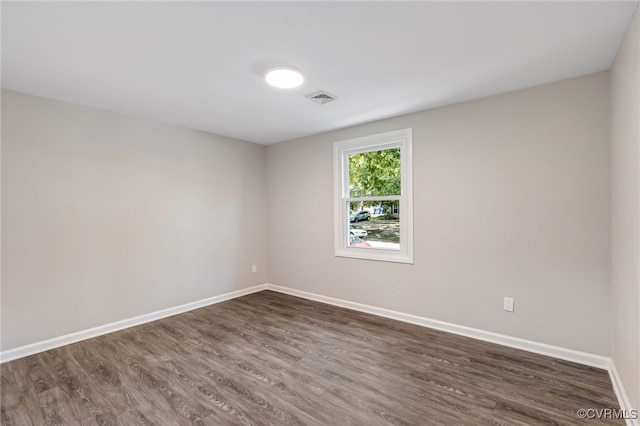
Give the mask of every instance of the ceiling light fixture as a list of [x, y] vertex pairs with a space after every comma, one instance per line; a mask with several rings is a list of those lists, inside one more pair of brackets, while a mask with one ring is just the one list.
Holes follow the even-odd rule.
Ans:
[[265, 80], [272, 86], [279, 88], [285, 89], [289, 89], [294, 88], [299, 86], [304, 82], [304, 78], [300, 72], [290, 68], [278, 68], [268, 72], [265, 76]]

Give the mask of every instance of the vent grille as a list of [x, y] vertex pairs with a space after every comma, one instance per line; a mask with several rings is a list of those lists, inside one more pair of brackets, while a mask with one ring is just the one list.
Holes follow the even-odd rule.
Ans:
[[321, 105], [334, 101], [339, 98], [337, 98], [337, 96], [331, 94], [325, 91], [319, 91], [306, 95], [306, 98], [316, 103]]

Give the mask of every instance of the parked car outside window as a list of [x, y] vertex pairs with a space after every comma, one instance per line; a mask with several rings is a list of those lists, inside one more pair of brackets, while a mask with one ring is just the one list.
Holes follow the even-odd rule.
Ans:
[[349, 242], [349, 246], [354, 247], [361, 247], [370, 248], [371, 246], [369, 243], [361, 239], [350, 234]]
[[356, 222], [361, 221], [370, 220], [371, 216], [371, 215], [368, 211], [364, 210], [359, 210], [361, 211], [356, 211], [350, 214], [350, 222]]
[[359, 238], [365, 238], [368, 234], [366, 230], [353, 227], [354, 226], [350, 226], [349, 231], [350, 235], [352, 235]]

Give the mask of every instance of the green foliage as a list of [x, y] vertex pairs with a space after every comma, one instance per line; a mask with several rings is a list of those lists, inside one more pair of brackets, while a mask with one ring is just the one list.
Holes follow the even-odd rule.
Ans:
[[349, 172], [350, 194], [351, 197], [383, 196], [392, 195], [400, 195], [401, 182], [400, 173], [400, 148], [389, 149], [353, 154], [349, 156]]

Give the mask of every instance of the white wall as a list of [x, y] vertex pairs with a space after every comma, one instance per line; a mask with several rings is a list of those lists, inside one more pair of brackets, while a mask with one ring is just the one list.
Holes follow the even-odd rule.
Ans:
[[[269, 223], [269, 281], [274, 284], [564, 347], [604, 355], [610, 355], [610, 186], [608, 73], [600, 73], [429, 111], [425, 111], [269, 146], [266, 151], [270, 206]], [[407, 127], [413, 127], [414, 175], [415, 265], [387, 263], [333, 257], [332, 142]], [[515, 314], [502, 311], [503, 296], [515, 297]]]
[[633, 407], [640, 409], [640, 172], [640, 15], [637, 10], [611, 69], [611, 108], [612, 178], [612, 279], [613, 301], [613, 359]]
[[[265, 147], [204, 133], [9, 91], [2, 91], [2, 351], [27, 344], [221, 294], [266, 281]], [[250, 264], [258, 264], [258, 274], [250, 274]]]

